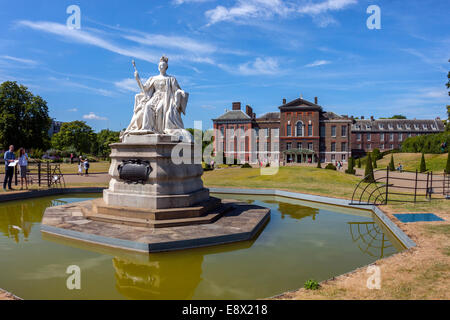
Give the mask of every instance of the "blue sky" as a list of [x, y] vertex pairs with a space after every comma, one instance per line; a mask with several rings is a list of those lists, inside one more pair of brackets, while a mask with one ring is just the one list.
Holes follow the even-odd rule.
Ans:
[[[377, 117], [402, 114], [412, 118], [446, 118], [445, 105], [450, 103], [445, 85], [450, 55], [450, 0], [405, 1], [401, 0], [379, 1], [351, 0], [228, 0], [120, 1], [0, 0], [0, 81], [13, 80], [25, 85], [48, 102], [51, 116], [61, 121], [84, 120], [98, 131], [104, 128], [119, 130], [127, 126], [132, 116], [134, 96], [139, 90], [133, 79], [131, 60], [135, 59], [142, 78], [157, 74], [157, 64], [162, 53], [169, 57], [169, 74], [176, 76], [182, 88], [191, 94], [184, 126], [192, 128], [194, 120], [203, 120], [205, 130], [212, 126], [211, 119], [218, 116], [235, 101], [251, 105], [258, 115], [276, 110], [283, 98], [290, 100], [302, 96], [310, 101], [319, 96], [319, 103], [327, 110], [340, 114]], [[74, 4], [81, 8], [81, 30], [72, 30], [66, 27], [66, 7]], [[368, 6], [374, 4], [381, 8], [381, 30], [369, 30], [366, 25]]]

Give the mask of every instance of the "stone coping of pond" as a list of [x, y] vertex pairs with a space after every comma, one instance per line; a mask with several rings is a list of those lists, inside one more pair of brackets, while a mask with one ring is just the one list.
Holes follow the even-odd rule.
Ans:
[[[411, 248], [416, 246], [415, 242], [408, 237], [384, 212], [374, 205], [353, 205], [349, 204], [349, 200], [315, 195], [306, 194], [295, 192], [285, 191], [273, 189], [258, 189], [224, 188], [208, 188], [213, 193], [258, 195], [277, 196], [312, 202], [322, 203], [350, 208], [366, 210], [373, 212], [391, 232], [407, 249]], [[61, 194], [82, 193], [100, 193], [107, 188], [97, 187], [80, 187], [76, 188], [54, 189], [17, 193], [5, 194], [0, 194], [0, 202], [34, 198]]]
[[161, 228], [153, 228], [86, 219], [82, 211], [90, 210], [93, 204], [92, 200], [73, 203], [60, 206], [46, 208], [41, 225], [41, 232], [57, 236], [104, 246], [149, 253], [172, 251], [225, 244], [253, 239], [265, 226], [270, 218], [270, 209], [240, 201], [228, 200], [222, 200], [222, 206], [227, 208], [217, 221], [211, 223]]

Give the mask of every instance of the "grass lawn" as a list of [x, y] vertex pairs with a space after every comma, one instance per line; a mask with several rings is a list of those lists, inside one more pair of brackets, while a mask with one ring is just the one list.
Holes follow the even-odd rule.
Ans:
[[362, 177], [359, 177], [331, 170], [320, 169], [309, 167], [280, 167], [278, 173], [274, 175], [261, 175], [260, 169], [254, 168], [229, 168], [205, 172], [203, 176], [203, 181], [207, 187], [223, 187], [281, 189], [302, 192], [319, 195], [324, 195], [342, 198], [351, 198], [355, 186]]
[[[110, 162], [89, 162], [90, 166], [89, 171], [91, 173], [100, 173], [109, 172]], [[61, 163], [60, 165], [62, 173], [65, 174], [76, 174], [78, 171], [78, 164], [74, 163], [75, 164], [71, 164]], [[83, 171], [84, 173], [84, 168]]]
[[[419, 169], [421, 157], [421, 153], [394, 153], [394, 163], [396, 168], [400, 162], [403, 166], [404, 170], [413, 171]], [[447, 159], [447, 153], [443, 154], [425, 154], [425, 158], [427, 169], [434, 172], [443, 172], [445, 168]], [[378, 168], [386, 168], [390, 162], [391, 156], [390, 154], [385, 155], [383, 159], [377, 160], [377, 164]]]

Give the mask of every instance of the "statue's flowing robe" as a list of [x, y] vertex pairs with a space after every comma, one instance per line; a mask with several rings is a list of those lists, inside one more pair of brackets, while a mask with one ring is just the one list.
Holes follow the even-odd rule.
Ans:
[[145, 94], [140, 92], [135, 97], [134, 115], [128, 128], [123, 134], [126, 135], [133, 132], [156, 133], [163, 133], [173, 135], [184, 141], [192, 141], [192, 137], [188, 131], [184, 129], [184, 125], [180, 114], [185, 114], [189, 95], [181, 89], [175, 77], [168, 76], [163, 79], [156, 77], [150, 77], [144, 85]]

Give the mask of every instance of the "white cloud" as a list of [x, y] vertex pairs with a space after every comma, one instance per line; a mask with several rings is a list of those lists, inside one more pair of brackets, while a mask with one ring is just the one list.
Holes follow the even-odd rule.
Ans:
[[162, 48], [171, 48], [180, 49], [192, 52], [201, 53], [211, 53], [216, 51], [218, 49], [216, 47], [204, 42], [200, 42], [186, 37], [172, 36], [168, 36], [156, 34], [147, 34], [143, 33], [139, 35], [127, 35], [123, 37], [127, 39], [144, 45], [159, 47]]
[[77, 108], [73, 108], [66, 111], [70, 112], [76, 112], [79, 110]]
[[114, 84], [119, 90], [124, 91], [137, 92], [139, 89], [136, 80], [131, 78], [127, 78], [116, 82], [114, 82]]
[[235, 6], [228, 8], [219, 5], [214, 9], [209, 10], [204, 13], [209, 20], [209, 24], [214, 24], [223, 21], [235, 21], [240, 18], [244, 19], [251, 18], [269, 18], [275, 15], [279, 15], [283, 16], [293, 10], [285, 5], [283, 1], [279, 0], [238, 0]]
[[65, 25], [51, 22], [35, 22], [23, 20], [18, 22], [19, 25], [43, 32], [54, 34], [62, 37], [68, 40], [75, 41], [79, 43], [87, 44], [99, 47], [104, 49], [124, 56], [142, 59], [142, 60], [154, 63], [159, 60], [158, 55], [148, 51], [143, 50], [139, 48], [130, 48], [122, 47], [86, 31], [70, 29]]
[[109, 120], [105, 117], [103, 117], [99, 116], [92, 112], [88, 113], [90, 114], [84, 115], [83, 114], [83, 119], [90, 120]]
[[34, 65], [38, 64], [37, 61], [36, 61], [29, 59], [19, 58], [6, 55], [2, 55], [4, 56], [0, 56], [0, 59], [3, 59], [12, 61], [21, 63], [30, 65]]
[[317, 60], [309, 64], [305, 65], [305, 67], [314, 67], [330, 64], [331, 62], [332, 61], [322, 60]]
[[279, 64], [277, 60], [273, 58], [261, 58], [257, 57], [254, 62], [248, 62], [239, 66], [239, 72], [245, 75], [267, 75], [274, 74], [279, 72]]
[[275, 16], [286, 17], [289, 15], [301, 14], [306, 14], [314, 17], [324, 15], [314, 20], [321, 26], [326, 26], [336, 21], [333, 18], [325, 15], [327, 12], [340, 10], [345, 8], [350, 5], [357, 3], [357, 0], [327, 0], [317, 3], [301, 1], [263, 0], [237, 0], [234, 6], [228, 8], [220, 5], [213, 9], [206, 11], [205, 15], [209, 21], [208, 26], [223, 21], [231, 21], [244, 24], [247, 19], [267, 19]]
[[312, 3], [302, 6], [299, 7], [297, 11], [300, 13], [312, 15], [317, 15], [330, 11], [335, 11], [343, 9], [348, 6], [357, 3], [357, 0], [328, 0], [318, 3]]
[[180, 5], [186, 3], [201, 3], [213, 1], [214, 0], [173, 0], [172, 2], [176, 5]]

